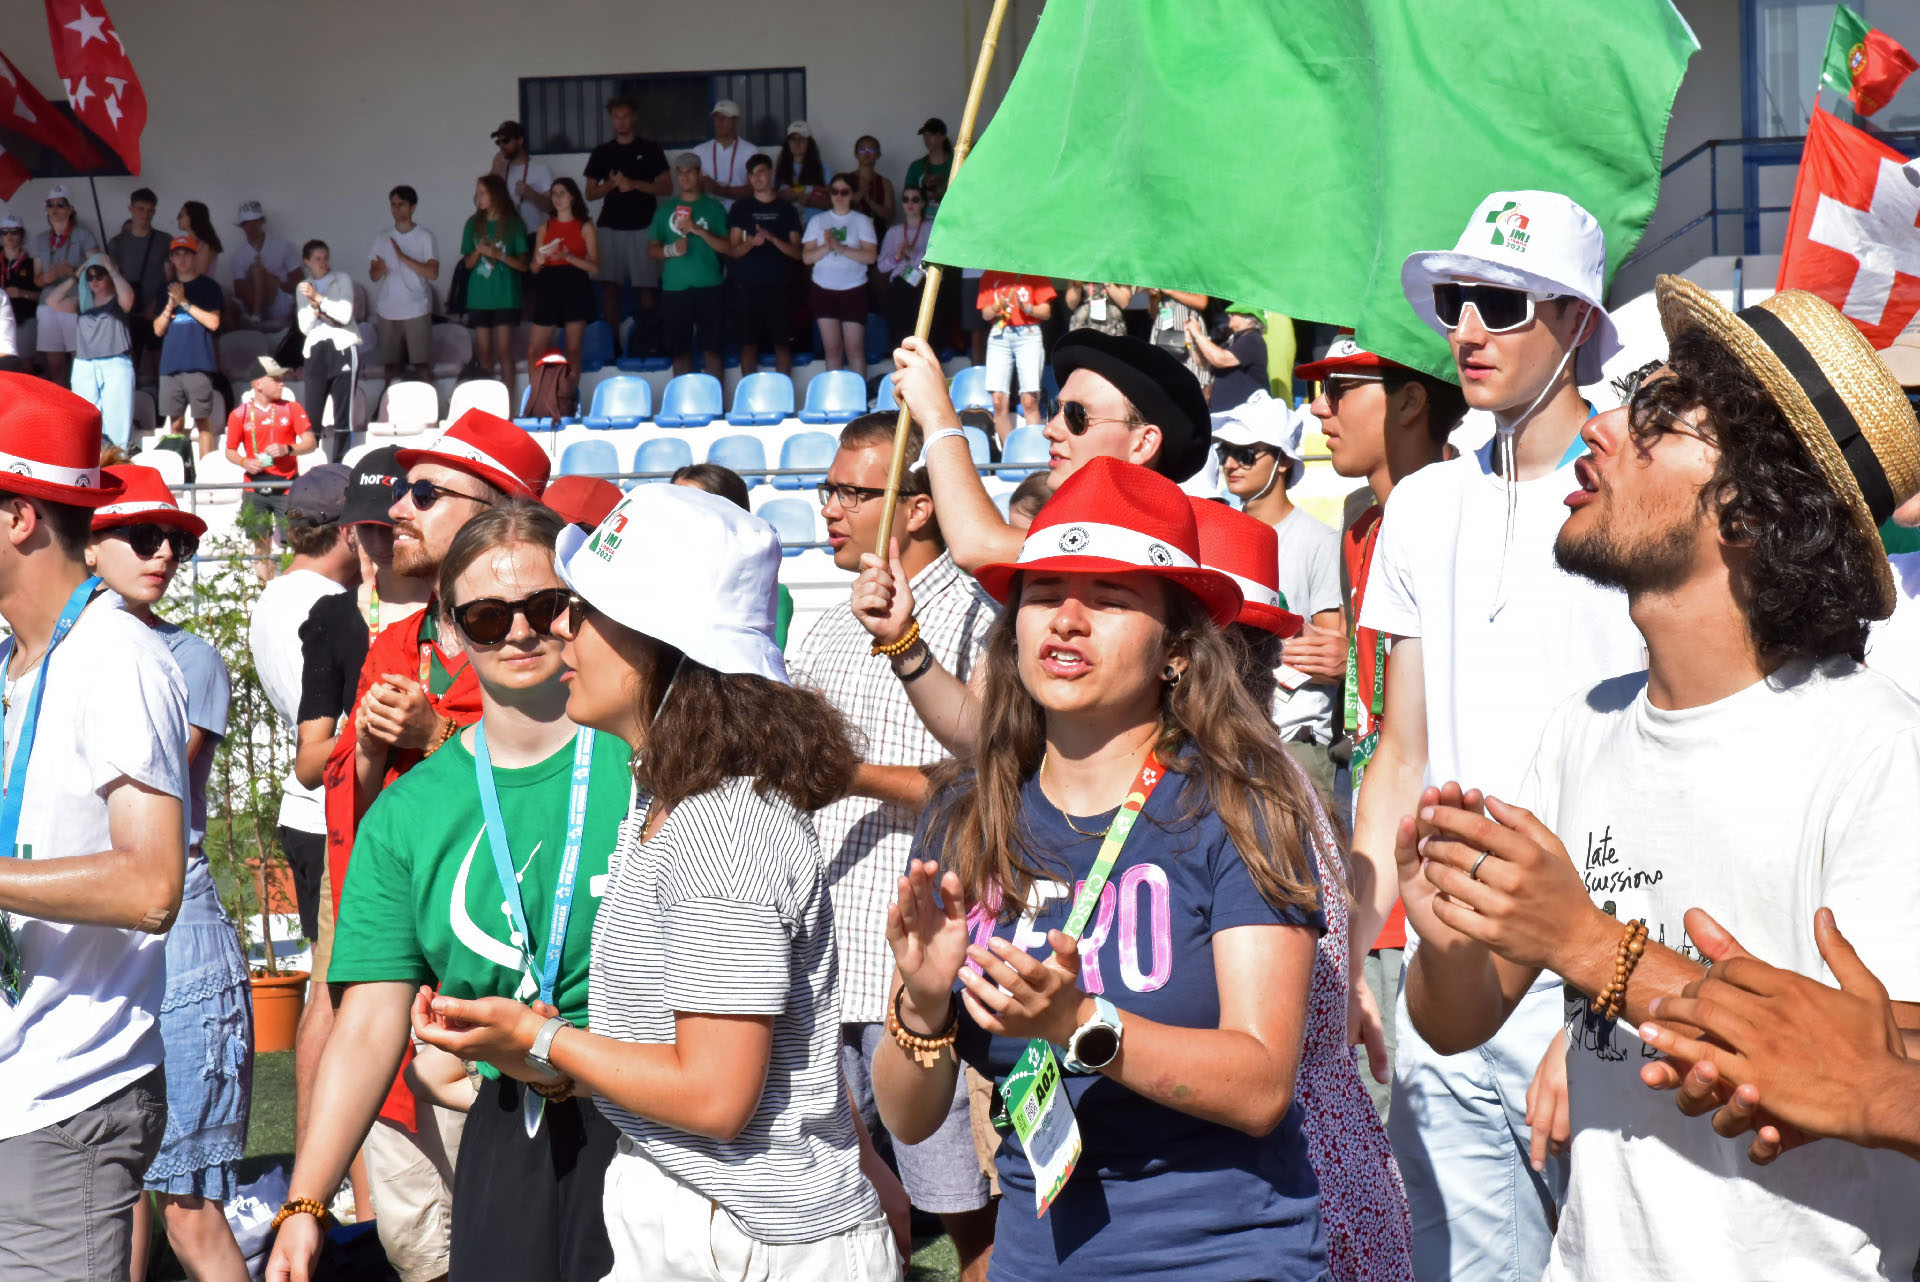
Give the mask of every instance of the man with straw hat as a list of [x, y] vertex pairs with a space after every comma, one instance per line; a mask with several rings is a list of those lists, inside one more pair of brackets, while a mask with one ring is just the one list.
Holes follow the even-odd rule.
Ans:
[[[1894, 1155], [1823, 1143], [1761, 1169], [1798, 1135], [1752, 1107], [1738, 1106], [1709, 1130], [1643, 1087], [1679, 1085], [1679, 1073], [1637, 1031], [1711, 964], [1749, 951], [1789, 971], [1825, 976], [1812, 921], [1828, 906], [1891, 996], [1894, 1023], [1920, 1029], [1920, 959], [1910, 938], [1920, 899], [1912, 836], [1920, 827], [1920, 707], [1860, 662], [1870, 622], [1891, 612], [1896, 594], [1876, 530], [1920, 485], [1920, 425], [1901, 390], [1854, 325], [1815, 295], [1788, 290], [1734, 316], [1690, 281], [1661, 276], [1655, 290], [1671, 356], [1634, 390], [1626, 407], [1591, 420], [1555, 556], [1570, 571], [1623, 590], [1649, 651], [1649, 671], [1605, 681], [1563, 705], [1548, 725], [1518, 805], [1481, 794], [1471, 778], [1427, 790], [1398, 833], [1401, 894], [1422, 944], [1407, 968], [1408, 1011], [1424, 1036], [1440, 1050], [1465, 1050], [1490, 1038], [1537, 976], [1550, 971], [1566, 980], [1573, 1173], [1547, 1279], [1805, 1276], [1906, 1279], [1920, 1250], [1920, 1167]], [[1712, 1076], [1686, 1085], [1689, 1102], [1713, 1103]], [[1747, 1128], [1751, 1143], [1721, 1139]]]

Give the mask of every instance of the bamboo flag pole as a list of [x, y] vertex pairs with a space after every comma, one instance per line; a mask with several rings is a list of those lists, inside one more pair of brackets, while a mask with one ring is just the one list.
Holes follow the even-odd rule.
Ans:
[[[1009, 1], [994, 0], [971, 82], [954, 149], [948, 180], [949, 191], [972, 147], [977, 116]], [[887, 558], [899, 490], [905, 470], [910, 411], [903, 403], [899, 409], [875, 551], [883, 558]], [[927, 265], [915, 332], [922, 341], [928, 337], [944, 270], [937, 264]]]

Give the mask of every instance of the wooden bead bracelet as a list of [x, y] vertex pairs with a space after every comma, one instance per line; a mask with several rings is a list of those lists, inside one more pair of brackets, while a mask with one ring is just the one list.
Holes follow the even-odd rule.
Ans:
[[904, 992], [904, 986], [896, 994], [887, 1015], [886, 1029], [895, 1042], [924, 1068], [930, 1068], [937, 1064], [942, 1052], [956, 1043], [959, 1011], [957, 1000], [951, 1003], [949, 1019], [938, 1034], [931, 1036], [917, 1034], [906, 1028], [901, 1018], [900, 1007]]
[[920, 626], [917, 618], [911, 621], [907, 629], [901, 637], [890, 643], [881, 643], [876, 641], [871, 645], [870, 654], [878, 656], [885, 656], [890, 659], [897, 657], [907, 651], [920, 637]]
[[1635, 919], [1629, 922], [1616, 950], [1613, 978], [1607, 988], [1593, 999], [1591, 1009], [1606, 1019], [1617, 1019], [1624, 1010], [1629, 979], [1644, 952], [1649, 931], [1644, 919]]
[[313, 1215], [324, 1227], [329, 1214], [326, 1205], [314, 1198], [296, 1198], [285, 1201], [272, 1220], [270, 1231], [275, 1231], [290, 1217], [300, 1214]]

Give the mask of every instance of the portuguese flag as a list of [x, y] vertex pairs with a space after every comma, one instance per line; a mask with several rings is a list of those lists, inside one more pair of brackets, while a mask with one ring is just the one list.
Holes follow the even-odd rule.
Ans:
[[1908, 75], [1919, 65], [1908, 51], [1883, 31], [1869, 28], [1863, 17], [1847, 6], [1838, 4], [1830, 30], [1821, 71], [1821, 83], [1847, 94], [1857, 114], [1870, 116], [1893, 98]]

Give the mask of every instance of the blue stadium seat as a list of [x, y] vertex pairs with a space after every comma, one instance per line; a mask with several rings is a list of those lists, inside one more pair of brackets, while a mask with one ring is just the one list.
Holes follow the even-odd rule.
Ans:
[[609, 442], [602, 440], [575, 441], [562, 450], [559, 468], [560, 475], [579, 475], [583, 474], [604, 475], [620, 472], [620, 466], [615, 447]]
[[838, 448], [838, 440], [834, 435], [824, 432], [801, 432], [788, 437], [783, 445], [779, 467], [783, 470], [816, 467], [820, 471], [798, 476], [782, 476], [773, 478], [774, 488], [792, 490], [812, 489], [824, 482], [826, 469], [830, 466]]
[[751, 473], [765, 470], [767, 466], [764, 444], [760, 437], [745, 435], [730, 435], [713, 440], [705, 461], [726, 467], [740, 474], [749, 488], [762, 484], [765, 478]]
[[616, 356], [615, 338], [612, 331], [603, 319], [589, 323], [585, 328], [582, 347], [582, 372], [592, 372], [614, 363]]
[[1059, 397], [1059, 381], [1050, 363], [1042, 368], [1040, 396], [1040, 406], [1043, 418], [1050, 419], [1055, 411]]
[[635, 450], [632, 470], [636, 472], [649, 472], [670, 473], [694, 462], [690, 446], [684, 438], [657, 436], [641, 442]]
[[986, 373], [983, 365], [967, 366], [953, 376], [950, 386], [950, 395], [957, 411], [972, 408], [992, 410], [992, 398], [986, 387]]
[[[1038, 427], [1016, 427], [1009, 435], [1002, 448], [1002, 463], [1036, 464], [1040, 467], [1047, 466], [1051, 447]], [[1030, 474], [1026, 472], [1003, 471], [997, 474], [1004, 479], [1016, 483]]]
[[734, 426], [777, 425], [795, 412], [795, 397], [793, 383], [788, 375], [771, 371], [755, 371], [742, 378], [735, 390], [732, 408], [727, 416], [727, 421]]
[[791, 498], [778, 498], [764, 503], [756, 514], [773, 526], [780, 538], [784, 556], [795, 556], [805, 549], [804, 545], [816, 543], [815, 506], [806, 500]]
[[664, 391], [655, 421], [660, 426], [689, 428], [705, 426], [724, 414], [722, 385], [718, 379], [705, 373], [689, 373], [672, 378]]
[[864, 377], [851, 370], [825, 371], [815, 376], [808, 386], [806, 401], [798, 416], [802, 422], [813, 424], [843, 424], [866, 412], [866, 391]]
[[976, 467], [988, 466], [992, 461], [990, 439], [985, 429], [969, 426], [963, 426], [962, 430], [966, 436], [972, 460]]
[[615, 375], [601, 381], [595, 389], [590, 409], [583, 421], [588, 428], [604, 430], [632, 428], [650, 417], [652, 410], [652, 386], [643, 378], [630, 375]]
[[881, 375], [878, 382], [875, 407], [876, 411], [897, 411], [898, 407], [892, 374]]

